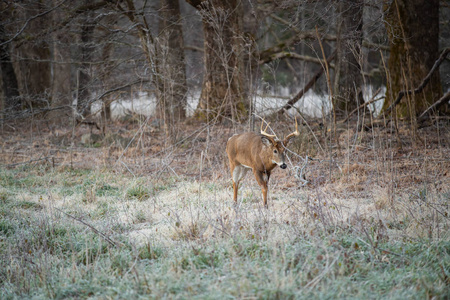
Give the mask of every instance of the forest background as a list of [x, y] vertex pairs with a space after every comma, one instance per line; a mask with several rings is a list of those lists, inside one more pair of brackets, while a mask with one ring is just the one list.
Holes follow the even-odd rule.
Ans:
[[[0, 298], [161, 297], [315, 298], [338, 297], [449, 298], [450, 272], [449, 209], [450, 189], [450, 63], [449, 1], [395, 0], [283, 0], [277, 1], [255, 0], [90, 0], [1, 1], [0, 38]], [[292, 132], [297, 118], [301, 135], [288, 146], [288, 170], [276, 170], [270, 180], [269, 209], [263, 209], [260, 188], [249, 173], [234, 206], [225, 144], [234, 133], [259, 130], [261, 123], [270, 123], [268, 131], [280, 136]]]

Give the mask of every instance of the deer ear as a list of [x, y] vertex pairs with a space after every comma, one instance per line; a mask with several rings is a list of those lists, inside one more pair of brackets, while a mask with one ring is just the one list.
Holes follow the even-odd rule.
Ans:
[[261, 137], [262, 144], [263, 142], [263, 145], [267, 146], [271, 146], [272, 145], [272, 141], [268, 138], [264, 136]]

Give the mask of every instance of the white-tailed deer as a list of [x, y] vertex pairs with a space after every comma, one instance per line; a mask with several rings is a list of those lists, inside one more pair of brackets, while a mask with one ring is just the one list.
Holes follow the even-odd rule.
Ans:
[[237, 198], [239, 183], [245, 175], [248, 169], [252, 169], [256, 179], [262, 190], [264, 205], [267, 209], [267, 202], [268, 182], [272, 171], [277, 165], [284, 169], [287, 167], [285, 160], [285, 156], [284, 152], [287, 145], [292, 138], [299, 135], [297, 121], [295, 121], [295, 132], [291, 133], [285, 137], [283, 141], [278, 140], [277, 135], [271, 135], [266, 132], [269, 123], [264, 130], [262, 128], [263, 124], [261, 124], [261, 134], [250, 132], [235, 135], [230, 138], [227, 143], [226, 149], [229, 159], [234, 191], [234, 200], [237, 204]]

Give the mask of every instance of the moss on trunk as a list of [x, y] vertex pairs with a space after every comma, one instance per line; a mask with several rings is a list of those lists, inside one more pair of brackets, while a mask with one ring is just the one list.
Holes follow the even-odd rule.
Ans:
[[[388, 62], [387, 94], [383, 108], [384, 112], [395, 100], [399, 92], [416, 88], [426, 76], [439, 56], [438, 44], [439, 24], [439, 0], [429, 0], [425, 1], [413, 0], [395, 0], [389, 4], [385, 4], [385, 17], [390, 45], [390, 56]], [[405, 96], [396, 108], [396, 116], [410, 118], [419, 114], [440, 98], [442, 93], [439, 74], [437, 71], [432, 77], [429, 84], [420, 94]]]

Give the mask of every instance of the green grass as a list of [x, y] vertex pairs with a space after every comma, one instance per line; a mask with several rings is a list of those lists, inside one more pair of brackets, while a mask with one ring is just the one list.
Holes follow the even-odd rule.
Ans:
[[150, 192], [149, 189], [142, 185], [138, 184], [138, 185], [132, 187], [128, 189], [127, 188], [126, 194], [127, 198], [132, 199], [136, 199], [140, 201], [142, 201], [146, 199], [150, 196]]
[[[198, 183], [191, 183], [188, 179], [151, 186], [145, 178], [133, 178], [104, 171], [75, 171], [67, 170], [46, 172], [29, 168], [25, 173], [20, 170], [1, 170], [2, 187], [0, 191], [0, 299], [32, 299], [177, 298], [223, 299], [232, 298], [289, 299], [443, 299], [450, 297], [450, 244], [445, 216], [434, 215], [434, 222], [441, 224], [440, 230], [430, 226], [423, 207], [421, 216], [385, 219], [387, 233], [376, 219], [366, 218], [350, 226], [345, 217], [338, 221], [338, 209], [322, 206], [308, 213], [306, 196], [294, 195], [292, 199], [277, 196], [277, 206], [266, 211], [258, 207], [259, 194], [249, 196], [238, 212], [234, 211], [228, 182], [205, 183], [198, 196]], [[416, 235], [408, 231], [413, 225], [434, 231], [431, 235]], [[377, 213], [389, 215], [388, 209]], [[412, 203], [407, 196], [404, 203]], [[30, 184], [38, 189], [30, 189]]]

